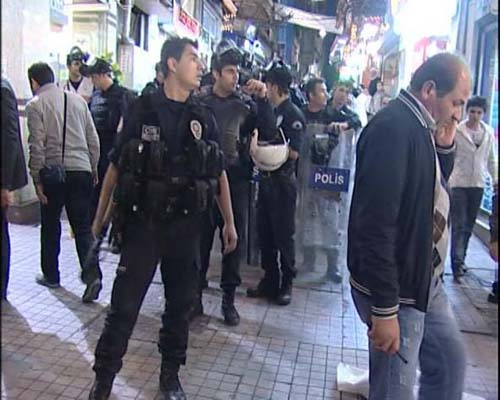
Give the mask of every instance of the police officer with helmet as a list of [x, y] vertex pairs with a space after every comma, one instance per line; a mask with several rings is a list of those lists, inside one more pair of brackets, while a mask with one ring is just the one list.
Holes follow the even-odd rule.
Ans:
[[[234, 326], [239, 324], [240, 318], [234, 304], [235, 288], [241, 284], [240, 267], [241, 249], [244, 242], [248, 210], [250, 182], [253, 167], [249, 153], [250, 137], [257, 127], [265, 136], [272, 132], [275, 126], [273, 112], [266, 98], [266, 88], [264, 83], [254, 79], [247, 80], [239, 91], [238, 86], [242, 53], [232, 41], [225, 39], [217, 47], [215, 55], [212, 59], [212, 75], [215, 81], [200, 98], [214, 113], [220, 132], [221, 145], [225, 158], [226, 169], [230, 186], [234, 218], [239, 241], [236, 250], [223, 256], [222, 261], [221, 287], [223, 294], [221, 311], [227, 325]], [[222, 229], [223, 221], [219, 211], [215, 208], [206, 213], [201, 243], [201, 261], [200, 294], [192, 316], [203, 313], [201, 289], [207, 286], [206, 276], [209, 265], [211, 249], [216, 228]], [[255, 100], [249, 95], [254, 95]]]
[[164, 400], [181, 400], [186, 398], [178, 377], [179, 366], [185, 363], [188, 340], [189, 314], [199, 278], [198, 259], [200, 245], [201, 215], [217, 200], [224, 221], [223, 236], [225, 253], [235, 250], [237, 237], [232, 214], [229, 186], [223, 164], [223, 155], [219, 148], [216, 124], [212, 112], [190, 94], [199, 86], [202, 73], [196, 42], [186, 38], [173, 37], [164, 42], [161, 52], [161, 64], [166, 77], [162, 90], [135, 100], [125, 117], [123, 130], [119, 142], [110, 154], [110, 164], [105, 177], [93, 228], [96, 237], [100, 234], [109, 202], [113, 201], [113, 221], [117, 240], [121, 241], [121, 256], [113, 287], [110, 306], [103, 331], [97, 344], [93, 369], [97, 375], [89, 396], [90, 400], [103, 400], [109, 398], [115, 376], [121, 368], [124, 355], [142, 303], [159, 262], [165, 293], [165, 310], [163, 314], [158, 346], [161, 356], [160, 389]]
[[79, 94], [88, 104], [94, 89], [91, 79], [82, 75], [81, 68], [88, 60], [90, 56], [89, 54], [82, 51], [78, 46], [73, 46], [67, 56], [66, 61], [69, 76], [67, 81], [63, 83], [63, 90]]
[[[288, 67], [280, 61], [272, 63], [265, 76], [268, 100], [275, 106], [276, 123], [279, 134], [267, 144], [260, 147], [255, 136], [252, 145], [251, 153], [254, 161], [261, 171], [260, 176], [257, 218], [262, 267], [265, 273], [257, 287], [248, 289], [247, 293], [248, 297], [265, 297], [281, 305], [287, 305], [291, 302], [292, 284], [297, 272], [295, 265], [295, 245], [294, 241], [295, 227], [295, 215], [297, 192], [297, 185], [295, 172], [305, 123], [304, 117], [299, 108], [292, 103], [289, 89], [292, 82], [292, 76]], [[288, 146], [283, 161], [277, 160], [275, 156], [282, 154], [281, 147]], [[278, 253], [281, 265], [281, 269], [278, 265]]]

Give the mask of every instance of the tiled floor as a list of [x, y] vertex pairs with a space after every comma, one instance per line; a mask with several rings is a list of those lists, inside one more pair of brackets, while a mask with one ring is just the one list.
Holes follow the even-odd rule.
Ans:
[[[323, 282], [319, 273], [302, 274], [297, 280], [292, 303], [289, 307], [270, 306], [266, 301], [245, 298], [245, 288], [256, 283], [260, 273], [257, 268], [246, 266], [244, 270], [243, 286], [239, 289], [236, 301], [242, 320], [238, 327], [230, 328], [223, 324], [220, 315], [219, 271], [215, 267], [219, 258], [214, 255], [209, 287], [204, 296], [205, 315], [192, 324], [187, 366], [182, 369], [181, 379], [190, 400], [201, 399], [273, 400], [292, 399], [355, 399], [355, 395], [337, 392], [336, 369], [340, 361], [366, 368], [368, 363], [366, 330], [356, 315], [346, 281], [341, 286]], [[39, 271], [39, 228], [13, 225], [11, 229], [12, 259], [9, 303], [2, 303], [2, 399], [17, 399], [21, 400], [85, 399], [93, 377], [92, 366], [95, 344], [102, 329], [117, 258], [109, 253], [103, 263], [104, 287], [98, 303], [87, 305], [81, 303], [80, 297], [84, 288], [78, 278], [78, 266], [73, 242], [64, 226], [60, 261], [63, 288], [52, 290], [36, 285], [33, 278]], [[473, 237], [469, 260], [470, 267], [481, 267], [459, 287], [446, 276], [446, 287], [465, 337], [469, 353], [466, 387], [468, 392], [490, 400], [498, 398], [497, 307], [485, 302], [487, 289], [480, 286], [492, 279], [494, 266], [482, 245]], [[130, 343], [123, 367], [115, 382], [112, 399], [158, 399], [158, 378], [160, 359], [156, 345], [163, 303], [163, 288], [157, 275], [148, 293]]]

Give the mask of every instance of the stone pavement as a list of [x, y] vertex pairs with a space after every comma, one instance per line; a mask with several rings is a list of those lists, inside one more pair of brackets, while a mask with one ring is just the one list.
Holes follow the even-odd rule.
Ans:
[[[294, 399], [356, 399], [354, 395], [339, 393], [336, 389], [336, 369], [339, 361], [366, 368], [368, 362], [366, 329], [356, 315], [345, 277], [342, 286], [323, 282], [319, 272], [304, 274], [297, 280], [292, 303], [289, 307], [270, 305], [266, 301], [245, 298], [246, 287], [255, 284], [260, 274], [258, 268], [246, 266], [243, 273], [243, 286], [238, 290], [236, 302], [242, 318], [240, 326], [233, 328], [225, 326], [221, 321], [218, 258], [214, 254], [209, 286], [204, 297], [205, 315], [192, 323], [187, 366], [182, 369], [181, 379], [190, 400], [235, 399], [239, 400], [262, 399], [269, 400]], [[39, 227], [11, 225], [12, 259], [9, 302], [2, 302], [2, 399], [36, 400], [85, 399], [93, 378], [93, 353], [107, 310], [117, 257], [106, 252], [103, 260], [104, 286], [99, 302], [85, 306], [80, 299], [84, 287], [78, 278], [78, 266], [74, 244], [64, 223], [60, 260], [62, 289], [51, 290], [36, 284], [34, 279], [39, 270]], [[449, 276], [445, 277], [447, 291], [458, 317], [468, 348], [467, 392], [492, 400], [498, 398], [498, 381], [497, 306], [486, 302], [488, 280], [492, 279], [495, 266], [489, 258], [483, 245], [473, 237], [468, 262], [472, 272], [461, 286], [454, 284]], [[163, 305], [163, 288], [158, 274], [147, 295], [125, 357], [123, 368], [115, 381], [111, 399], [158, 399], [158, 379], [160, 359], [156, 344]]]

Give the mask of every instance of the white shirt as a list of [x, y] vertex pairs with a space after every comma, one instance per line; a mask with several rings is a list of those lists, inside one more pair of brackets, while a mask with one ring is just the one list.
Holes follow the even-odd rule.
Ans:
[[80, 94], [78, 95], [82, 96], [88, 103], [89, 101], [94, 89], [91, 78], [86, 77], [82, 77], [82, 79], [79, 86], [77, 91], [68, 79], [62, 85], [63, 90], [73, 93]]
[[464, 120], [457, 127], [457, 131], [455, 139], [456, 147], [456, 154], [453, 171], [449, 181], [451, 187], [471, 187], [484, 188], [487, 175], [490, 175], [495, 185], [498, 181], [497, 160], [497, 155], [495, 149], [495, 140], [492, 127], [481, 121], [479, 130], [475, 131], [468, 128]]

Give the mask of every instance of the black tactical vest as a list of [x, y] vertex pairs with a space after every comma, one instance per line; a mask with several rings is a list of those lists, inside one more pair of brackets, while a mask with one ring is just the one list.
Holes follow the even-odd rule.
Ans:
[[162, 132], [158, 111], [152, 107], [151, 94], [140, 97], [139, 115], [137, 127], [140, 131], [140, 138], [134, 138], [124, 144], [119, 158], [119, 175], [115, 198], [122, 216], [133, 215], [146, 218], [152, 223], [178, 217], [202, 212], [211, 207], [218, 188], [218, 179], [223, 170], [223, 156], [216, 142], [203, 139], [203, 132], [207, 132], [206, 115], [198, 104], [190, 101], [186, 106], [177, 129], [184, 131], [182, 139], [182, 150], [180, 154], [174, 154], [168, 147], [165, 139], [168, 132]]

